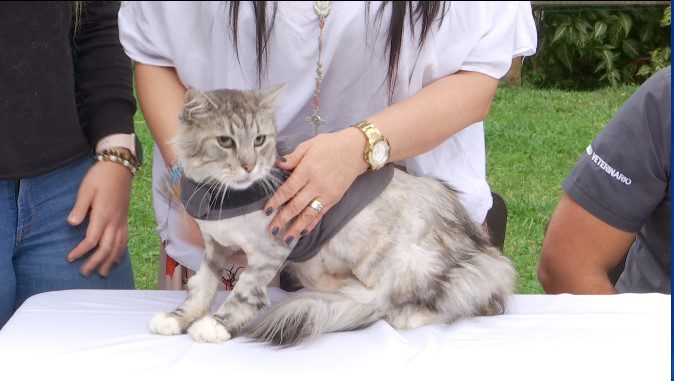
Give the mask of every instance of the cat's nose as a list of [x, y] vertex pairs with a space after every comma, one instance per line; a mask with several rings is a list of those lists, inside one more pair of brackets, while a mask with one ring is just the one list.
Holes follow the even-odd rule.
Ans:
[[243, 164], [244, 169], [249, 173], [254, 169], [255, 165], [255, 163], [250, 163], [248, 164]]

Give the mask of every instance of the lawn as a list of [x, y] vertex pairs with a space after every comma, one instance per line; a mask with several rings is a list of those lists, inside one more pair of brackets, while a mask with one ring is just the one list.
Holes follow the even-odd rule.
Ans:
[[[587, 145], [636, 88], [624, 87], [606, 89], [590, 92], [571, 92], [530, 88], [525, 86], [516, 88], [500, 87], [485, 125], [486, 130], [488, 179], [493, 191], [502, 195], [508, 204], [509, 213], [504, 252], [515, 262], [519, 275], [517, 293], [541, 293], [542, 289], [536, 278], [536, 267], [545, 227], [562, 192], [561, 183]], [[156, 224], [152, 207], [151, 185], [152, 139], [140, 112], [136, 116], [136, 128], [145, 148], [145, 166], [134, 183], [132, 204], [130, 214], [130, 231], [129, 246], [135, 271], [136, 287], [140, 289], [156, 289], [159, 240], [155, 232]]]

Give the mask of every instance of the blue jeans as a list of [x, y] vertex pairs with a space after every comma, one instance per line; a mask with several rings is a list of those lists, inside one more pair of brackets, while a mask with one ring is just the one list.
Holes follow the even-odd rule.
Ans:
[[67, 223], [67, 217], [75, 202], [79, 185], [95, 161], [89, 155], [85, 156], [62, 168], [32, 178], [11, 180], [0, 180], [0, 328], [4, 325], [16, 309], [29, 297], [35, 294], [48, 291], [68, 289], [134, 289], [134, 283], [130, 258], [127, 250], [121, 263], [113, 267], [107, 277], [102, 277], [93, 272], [87, 279], [79, 273], [79, 268], [91, 253], [70, 264], [66, 258], [67, 254], [81, 242], [85, 236], [88, 219], [79, 226], [73, 227]]

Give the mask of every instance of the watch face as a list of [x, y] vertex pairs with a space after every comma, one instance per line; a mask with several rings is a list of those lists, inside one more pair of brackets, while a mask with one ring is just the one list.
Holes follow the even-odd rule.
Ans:
[[389, 157], [390, 147], [385, 140], [381, 140], [375, 143], [374, 143], [371, 155], [372, 160], [374, 165], [379, 166], [384, 165], [387, 161]]

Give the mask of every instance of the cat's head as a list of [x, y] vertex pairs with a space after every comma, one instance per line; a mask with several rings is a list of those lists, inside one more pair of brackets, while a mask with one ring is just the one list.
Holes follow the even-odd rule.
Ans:
[[216, 181], [233, 189], [246, 189], [257, 181], [267, 178], [272, 174], [277, 154], [276, 147], [277, 134], [274, 116], [275, 102], [283, 86], [271, 89], [247, 91], [229, 90], [216, 90], [204, 93], [196, 89], [187, 90], [184, 104], [180, 113], [179, 133], [174, 146], [179, 161], [186, 176], [197, 182], [208, 181]]

